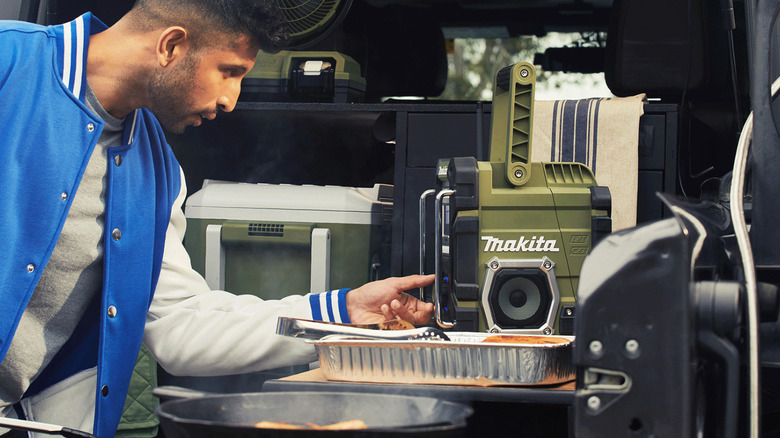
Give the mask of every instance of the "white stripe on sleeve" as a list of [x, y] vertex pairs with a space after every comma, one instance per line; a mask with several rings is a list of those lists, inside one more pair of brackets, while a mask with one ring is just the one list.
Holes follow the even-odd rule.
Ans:
[[330, 305], [333, 310], [334, 318], [334, 322], [342, 323], [339, 307], [339, 295], [338, 290], [335, 290], [330, 293], [331, 300]]
[[319, 293], [320, 307], [323, 321], [332, 322], [329, 318], [330, 317], [328, 311], [327, 293]]

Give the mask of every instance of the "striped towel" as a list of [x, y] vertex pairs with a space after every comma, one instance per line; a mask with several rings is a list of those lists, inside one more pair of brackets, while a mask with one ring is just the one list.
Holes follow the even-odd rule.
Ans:
[[643, 112], [644, 94], [625, 98], [597, 98], [577, 100], [535, 101], [531, 161], [551, 162], [577, 162], [587, 165], [594, 173], [600, 186], [609, 186], [612, 197], [612, 215], [613, 231], [636, 226], [639, 120]]

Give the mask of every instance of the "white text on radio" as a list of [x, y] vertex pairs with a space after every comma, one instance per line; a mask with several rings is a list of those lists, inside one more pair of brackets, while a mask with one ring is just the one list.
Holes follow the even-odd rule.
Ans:
[[534, 235], [529, 241], [522, 235], [519, 240], [504, 240], [496, 238], [492, 236], [482, 236], [481, 240], [486, 241], [483, 252], [559, 252], [559, 248], [556, 246], [557, 240], [545, 240], [543, 236], [538, 237]]

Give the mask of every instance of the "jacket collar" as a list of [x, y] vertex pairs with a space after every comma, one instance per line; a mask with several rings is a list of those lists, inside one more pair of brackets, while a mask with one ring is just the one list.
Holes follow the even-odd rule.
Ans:
[[[86, 75], [87, 56], [90, 36], [103, 31], [108, 28], [103, 22], [88, 12], [71, 21], [54, 27], [53, 28], [57, 43], [57, 55], [56, 66], [61, 75], [61, 80], [66, 88], [84, 104], [85, 94], [87, 80]], [[128, 118], [125, 124], [124, 144], [132, 143], [138, 121], [139, 110], [137, 108]]]
[[84, 103], [84, 94], [86, 86], [86, 67], [89, 39], [90, 35], [104, 31], [108, 27], [88, 11], [74, 20], [54, 27], [58, 50], [57, 63], [58, 70], [61, 74], [61, 79], [66, 88], [70, 91], [80, 100]]

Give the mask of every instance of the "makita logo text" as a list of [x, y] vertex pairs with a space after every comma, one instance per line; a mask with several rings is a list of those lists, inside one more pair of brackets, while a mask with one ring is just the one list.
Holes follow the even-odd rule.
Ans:
[[542, 237], [533, 236], [529, 241], [522, 235], [519, 240], [504, 240], [496, 238], [492, 236], [482, 236], [482, 240], [486, 242], [483, 252], [559, 252], [559, 248], [556, 246], [557, 240], [547, 240]]

